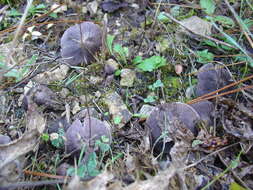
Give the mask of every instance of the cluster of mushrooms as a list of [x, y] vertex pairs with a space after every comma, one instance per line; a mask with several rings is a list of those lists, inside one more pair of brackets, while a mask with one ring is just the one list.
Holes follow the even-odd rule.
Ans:
[[[207, 125], [212, 125], [212, 114], [214, 110], [214, 104], [210, 101], [202, 101], [191, 105], [179, 102], [167, 103], [157, 106], [146, 120], [145, 125], [149, 130], [152, 144], [157, 152], [161, 152], [163, 146], [163, 152], [168, 154], [174, 143], [170, 140], [168, 141], [164, 138], [160, 138], [164, 132], [168, 132], [167, 135], [173, 135], [172, 130], [178, 122], [195, 136], [198, 136], [198, 129], [195, 125], [202, 120]], [[103, 35], [100, 26], [91, 22], [82, 22], [84, 23], [74, 25], [65, 31], [61, 39], [61, 55], [65, 63], [74, 66], [82, 64], [80, 63], [88, 64], [95, 60], [95, 56], [99, 51], [102, 45], [102, 37]], [[107, 136], [109, 139], [108, 143], [111, 143], [112, 139], [112, 131], [109, 125], [105, 122], [93, 117], [88, 116], [82, 120], [77, 119], [70, 125], [64, 127], [66, 140], [66, 149], [68, 153], [79, 152], [84, 144], [94, 146], [95, 141], [103, 136]], [[230, 73], [226, 68], [222, 68], [210, 63], [200, 68], [198, 75], [198, 83], [195, 89], [196, 96], [200, 96], [218, 89], [232, 82], [232, 78]], [[25, 106], [29, 103], [27, 100], [31, 100], [37, 104], [50, 108], [60, 107], [57, 102], [57, 99], [52, 91], [44, 85], [39, 85], [30, 90], [24, 100]]]

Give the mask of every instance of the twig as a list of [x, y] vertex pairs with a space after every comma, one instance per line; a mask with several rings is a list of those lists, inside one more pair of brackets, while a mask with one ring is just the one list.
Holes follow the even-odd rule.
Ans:
[[213, 152], [204, 157], [193, 163], [183, 168], [182, 169], [182, 170], [186, 170], [187, 169], [195, 166], [203, 161], [209, 157], [214, 155], [222, 151], [232, 147], [233, 146], [237, 145], [238, 144], [240, 143], [238, 142], [233, 144], [232, 144], [228, 146], [227, 146], [215, 151], [216, 152]]
[[0, 190], [10, 190], [17, 189], [22, 187], [26, 187], [26, 188], [39, 186], [46, 185], [53, 185], [61, 183], [61, 184], [66, 182], [64, 181], [66, 180], [61, 179], [59, 180], [52, 180], [36, 181], [37, 182], [30, 181], [20, 182], [4, 186], [2, 186], [1, 185]]
[[248, 33], [253, 39], [253, 35], [247, 27], [245, 27], [245, 23], [243, 26], [241, 19], [240, 21], [240, 18], [237, 14], [233, 8], [229, 3], [227, 0], [224, 0], [226, 4], [234, 16], [240, 27], [243, 31], [246, 37], [249, 41], [252, 48], [253, 48], [253, 43], [251, 39], [249, 38]]
[[[253, 78], [253, 75], [251, 75], [243, 79], [238, 81], [225, 86], [225, 87], [219, 89], [204, 95], [192, 100], [186, 103], [191, 104], [193, 103], [191, 102], [194, 102], [198, 100], [203, 100], [204, 98], [214, 94], [216, 94], [216, 93], [228, 88], [236, 85], [242, 82], [249, 80]], [[238, 90], [242, 90], [243, 89], [236, 89]], [[249, 88], [249, 86], [247, 86], [245, 87]], [[245, 88], [244, 86], [243, 90], [244, 88]], [[228, 93], [227, 91], [226, 93]], [[223, 92], [222, 94], [224, 94]]]
[[207, 100], [215, 98], [226, 95], [231, 94], [238, 92], [241, 92], [243, 90], [253, 88], [253, 85], [248, 85], [250, 86], [245, 86], [245, 87], [233, 90], [219, 94], [213, 96], [202, 98], [204, 99], [194, 99], [191, 101], [186, 103], [188, 104], [192, 104], [205, 100]]

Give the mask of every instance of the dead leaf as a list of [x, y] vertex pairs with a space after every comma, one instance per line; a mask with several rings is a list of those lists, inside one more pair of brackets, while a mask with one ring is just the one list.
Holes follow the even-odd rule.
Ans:
[[101, 4], [100, 5], [103, 11], [110, 13], [114, 12], [121, 8], [127, 7], [128, 5], [128, 3], [124, 2], [108, 1], [104, 1], [106, 2], [101, 2]]
[[65, 189], [66, 190], [75, 190], [79, 189], [92, 190], [107, 190], [107, 184], [113, 179], [113, 175], [111, 173], [104, 171], [104, 172], [100, 174], [91, 180], [84, 182], [80, 181], [79, 177], [77, 176], [74, 177]]

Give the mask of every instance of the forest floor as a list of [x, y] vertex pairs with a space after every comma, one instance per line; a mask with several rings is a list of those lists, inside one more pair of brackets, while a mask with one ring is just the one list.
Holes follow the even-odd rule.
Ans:
[[44, 0], [24, 1], [0, 0], [0, 185], [0, 189], [84, 189], [88, 190], [101, 189], [116, 190], [185, 189], [227, 189], [236, 190], [253, 189], [253, 77], [252, 73], [253, 61], [253, 4], [251, 0], [234, 1], [230, 0], [217, 1], [213, 0], [188, 1], [168, 0], [83, 1], [52, 1]]

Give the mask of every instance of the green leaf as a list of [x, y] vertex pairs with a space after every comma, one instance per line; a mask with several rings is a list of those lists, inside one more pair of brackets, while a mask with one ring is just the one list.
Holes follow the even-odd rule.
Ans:
[[144, 60], [139, 64], [138, 63], [137, 68], [142, 69], [140, 70], [145, 71], [152, 72], [154, 70], [159, 68], [165, 65], [166, 65], [166, 59], [160, 56], [153, 56]]
[[233, 19], [230, 18], [225, 16], [217, 16], [213, 17], [213, 19], [214, 21], [219, 23], [223, 26], [229, 28], [231, 28], [235, 26], [235, 24], [233, 20]]
[[115, 71], [114, 75], [116, 76], [120, 76], [121, 72], [121, 70], [119, 69]]
[[22, 78], [22, 76], [20, 72], [16, 69], [13, 69], [3, 75], [6, 77], [13, 77], [17, 80], [15, 81], [20, 81]]
[[203, 144], [203, 142], [199, 140], [194, 140], [192, 143], [192, 147], [196, 147], [198, 145]]
[[110, 151], [110, 145], [106, 143], [104, 143], [99, 140], [97, 140], [95, 144], [96, 144], [96, 146], [100, 148], [100, 150], [104, 153], [108, 151], [109, 149]]
[[150, 103], [155, 102], [157, 97], [155, 96], [153, 96], [149, 95], [148, 97], [144, 99], [145, 104], [146, 103]]
[[117, 54], [114, 56], [118, 56], [119, 61], [122, 61], [126, 63], [126, 58], [129, 52], [127, 47], [121, 47], [123, 46], [119, 44], [115, 44], [113, 48], [114, 54]]
[[132, 115], [134, 116], [132, 117], [143, 118], [147, 118], [148, 116], [149, 115], [136, 113]]
[[170, 20], [165, 14], [165, 12], [160, 12], [157, 18], [158, 20], [164, 23], [168, 23]]
[[28, 61], [27, 64], [28, 66], [23, 67], [20, 71], [22, 75], [22, 78], [29, 72], [30, 66], [31, 65], [35, 63], [38, 57], [37, 55], [33, 55]]
[[36, 8], [37, 9], [45, 9], [47, 6], [46, 5], [42, 3], [42, 4], [37, 5]]
[[136, 56], [133, 60], [133, 64], [138, 64], [142, 62], [143, 60], [141, 56]]
[[21, 16], [23, 14], [21, 13], [15, 9], [12, 9], [8, 12], [8, 16], [13, 17]]
[[108, 48], [111, 55], [113, 54], [113, 43], [115, 36], [111, 35], [108, 34], [106, 39], [107, 47]]
[[50, 137], [49, 134], [45, 133], [44, 132], [41, 136], [41, 139], [46, 142], [48, 141]]
[[239, 159], [234, 159], [236, 160], [232, 160], [230, 166], [233, 170], [234, 169], [239, 165]]
[[197, 61], [201, 63], [206, 63], [212, 61], [213, 61], [214, 57], [214, 55], [212, 53], [208, 52], [207, 48], [206, 50], [201, 51], [197, 51], [197, 58], [198, 56]]
[[55, 12], [49, 14], [49, 16], [53, 18], [58, 18], [58, 17], [57, 13], [53, 13]]
[[100, 172], [97, 168], [97, 157], [95, 152], [91, 152], [93, 153], [90, 153], [87, 163], [87, 170], [88, 176], [97, 176]]
[[165, 86], [164, 85], [161, 80], [157, 80], [156, 82], [151, 85], [150, 85], [147, 87], [151, 90], [155, 90], [157, 88]]
[[101, 137], [101, 141], [104, 143], [109, 143], [110, 140], [107, 136], [103, 135]]
[[243, 19], [243, 22], [248, 28], [252, 26], [253, 26], [253, 20], [248, 18], [247, 17], [244, 21]]
[[117, 116], [113, 119], [114, 123], [115, 124], [117, 125], [121, 123], [122, 118], [119, 116]]
[[241, 186], [237, 183], [236, 182], [232, 182], [230, 185], [229, 190], [247, 190]]
[[218, 47], [218, 45], [214, 42], [210, 40], [206, 40], [202, 41], [202, 43], [212, 47]]
[[173, 6], [170, 10], [171, 15], [174, 17], [176, 17], [180, 15], [180, 9], [181, 7], [177, 5], [175, 6]]
[[64, 146], [64, 138], [63, 140], [64, 133], [64, 129], [60, 128], [58, 131], [58, 138], [56, 139], [51, 140], [51, 144], [57, 148], [59, 148]]
[[216, 6], [215, 2], [212, 0], [200, 0], [200, 5], [202, 9], [204, 9], [205, 12], [210, 15], [211, 14], [213, 14], [215, 10]]

